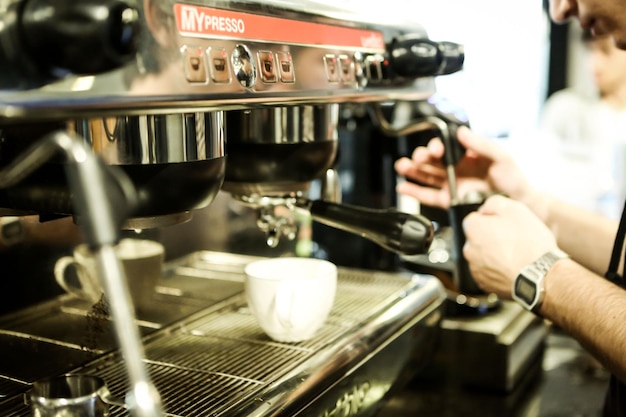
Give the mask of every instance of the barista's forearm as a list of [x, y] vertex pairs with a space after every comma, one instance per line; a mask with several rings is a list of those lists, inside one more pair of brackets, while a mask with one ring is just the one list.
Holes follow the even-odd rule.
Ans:
[[626, 291], [616, 286], [602, 277], [594, 274], [570, 259], [564, 259], [557, 262], [545, 277], [545, 298], [539, 312], [546, 318], [557, 324], [574, 337], [612, 372], [616, 374], [622, 381], [626, 381], [626, 312]]
[[618, 225], [617, 221], [609, 220], [597, 214], [589, 212], [542, 193], [537, 192], [523, 202], [549, 227], [556, 237], [558, 246], [579, 263], [599, 275], [603, 275], [607, 270], [614, 240]]

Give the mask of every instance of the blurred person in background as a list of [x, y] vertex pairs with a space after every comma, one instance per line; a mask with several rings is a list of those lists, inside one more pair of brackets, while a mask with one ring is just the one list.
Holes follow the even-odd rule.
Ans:
[[[616, 219], [619, 217], [625, 194], [624, 169], [624, 161], [626, 145], [626, 52], [616, 47], [610, 36], [593, 37], [589, 31], [582, 31], [582, 43], [585, 48], [587, 69], [591, 79], [592, 89], [575, 86], [556, 92], [546, 100], [542, 116], [540, 130], [549, 135], [541, 140], [554, 140], [553, 145], [561, 160], [562, 167], [554, 177], [553, 191], [571, 203]], [[571, 188], [562, 187], [562, 181], [568, 179], [576, 179], [578, 185]]]
[[[455, 166], [459, 197], [476, 190], [499, 193], [488, 198], [478, 210], [465, 217], [463, 224], [466, 240], [463, 251], [473, 277], [484, 291], [509, 299], [513, 298], [523, 306], [558, 325], [575, 338], [612, 373], [603, 411], [604, 416], [626, 416], [626, 298], [623, 255], [626, 230], [626, 210], [618, 222], [569, 204], [533, 186], [510, 153], [494, 141], [482, 137], [463, 127], [458, 130], [458, 140], [466, 149], [466, 154]], [[445, 167], [442, 161], [444, 150], [442, 140], [432, 139], [427, 146], [416, 147], [411, 158], [400, 158], [395, 165], [397, 173], [415, 181], [398, 184], [398, 192], [416, 197], [422, 204], [445, 208], [450, 207], [450, 196]], [[618, 48], [626, 50], [626, 2], [618, 0], [550, 0], [550, 15], [556, 23], [577, 17], [582, 27], [598, 37], [609, 36]]]

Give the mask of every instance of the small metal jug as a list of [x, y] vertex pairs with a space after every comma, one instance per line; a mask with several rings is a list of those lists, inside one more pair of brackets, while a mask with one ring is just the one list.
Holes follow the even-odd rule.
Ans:
[[109, 417], [109, 406], [106, 400], [110, 397], [110, 393], [103, 380], [97, 376], [74, 374], [69, 374], [50, 378], [34, 382], [31, 390], [25, 394], [25, 401], [31, 408], [33, 417]]

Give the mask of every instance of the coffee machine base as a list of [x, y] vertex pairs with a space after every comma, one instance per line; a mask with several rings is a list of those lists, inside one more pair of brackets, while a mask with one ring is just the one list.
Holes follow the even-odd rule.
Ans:
[[[443, 367], [449, 377], [462, 386], [506, 393], [514, 390], [526, 380], [525, 376], [540, 368], [546, 339], [549, 332], [549, 324], [539, 317], [525, 310], [515, 302], [501, 299], [493, 309], [478, 309], [464, 308], [449, 297], [445, 315], [442, 321], [442, 346], [436, 362]], [[404, 257], [404, 267], [412, 271], [431, 274], [437, 276], [447, 288], [454, 288], [454, 273], [456, 266], [452, 227], [441, 227], [436, 234], [428, 254]]]
[[547, 336], [549, 332], [549, 324], [512, 301], [504, 301], [498, 310], [482, 316], [464, 317], [445, 317], [442, 322], [442, 343], [437, 362], [447, 370], [447, 374], [462, 386], [506, 393], [513, 391], [527, 375], [540, 369]]

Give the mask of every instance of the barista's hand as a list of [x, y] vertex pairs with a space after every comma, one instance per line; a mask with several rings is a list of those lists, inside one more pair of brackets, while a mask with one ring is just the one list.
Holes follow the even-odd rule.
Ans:
[[[468, 192], [504, 193], [515, 199], [524, 200], [532, 191], [528, 182], [510, 154], [505, 150], [495, 143], [474, 133], [469, 129], [463, 126], [458, 129], [458, 140], [466, 149], [466, 154], [455, 167], [459, 197], [463, 198]], [[430, 141], [427, 146], [416, 147], [411, 158], [400, 158], [395, 165], [397, 173], [418, 182], [418, 184], [406, 181], [398, 185], [397, 189], [399, 193], [412, 196], [425, 205], [447, 208], [450, 203], [450, 197], [446, 172], [442, 159], [444, 152], [443, 142], [438, 138]]]
[[488, 293], [495, 293], [503, 298], [511, 298], [511, 293], [513, 282], [523, 267], [534, 261], [547, 252], [558, 247], [554, 235], [527, 207], [521, 203], [499, 195], [488, 198], [478, 211], [473, 212], [466, 216], [463, 222], [463, 227], [467, 241], [463, 249], [463, 254], [468, 261], [471, 273], [479, 286]]

